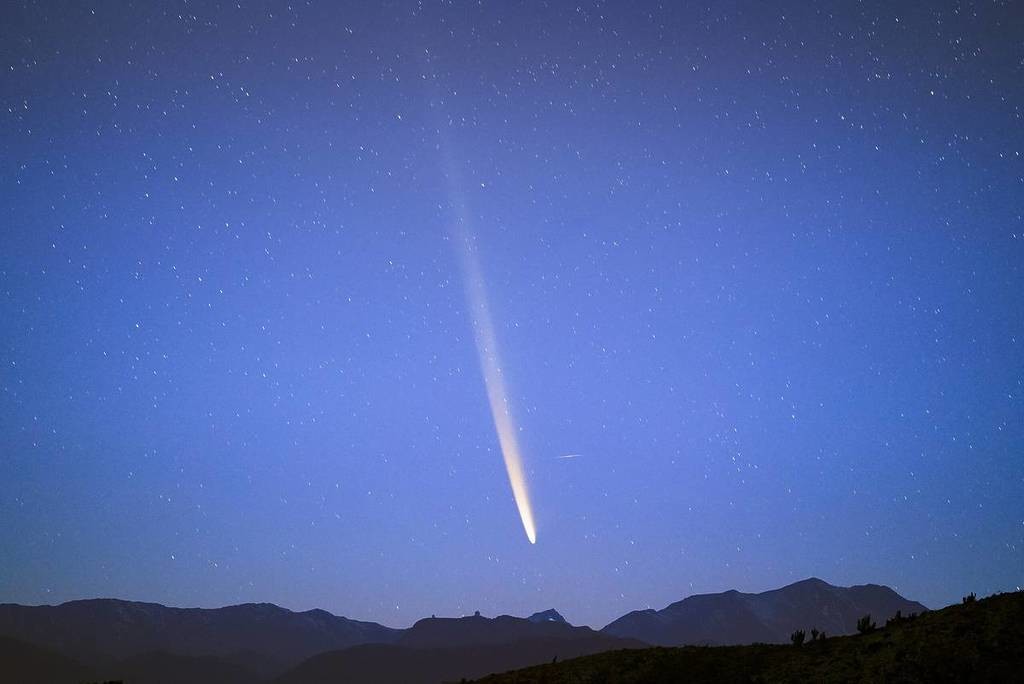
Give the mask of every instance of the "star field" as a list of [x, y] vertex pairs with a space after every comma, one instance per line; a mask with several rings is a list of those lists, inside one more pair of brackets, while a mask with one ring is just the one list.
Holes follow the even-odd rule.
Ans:
[[[766, 589], [813, 575], [837, 584], [883, 583], [932, 607], [1021, 585], [1024, 565], [1024, 158], [1024, 14], [1013, 2], [939, 3], [69, 3], [9, 2], [0, 16], [0, 601], [51, 603], [98, 595], [202, 607], [261, 600], [405, 627], [424, 615], [529, 613], [555, 606], [571, 622], [599, 627], [630, 609], [660, 607], [695, 592]], [[460, 208], [471, 222], [536, 518], [537, 545], [525, 540], [495, 434], [451, 225]]]

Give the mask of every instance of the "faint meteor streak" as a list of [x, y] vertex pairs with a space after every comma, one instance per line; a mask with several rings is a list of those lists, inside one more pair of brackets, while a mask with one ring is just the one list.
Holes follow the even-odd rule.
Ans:
[[459, 250], [465, 293], [473, 324], [474, 337], [492, 416], [512, 491], [526, 535], [531, 544], [536, 544], [536, 530], [526, 477], [515, 424], [511, 412], [483, 275], [463, 194], [457, 166], [452, 159], [451, 147], [440, 126], [441, 150], [452, 204], [455, 210], [454, 225], [450, 228], [451, 235]]

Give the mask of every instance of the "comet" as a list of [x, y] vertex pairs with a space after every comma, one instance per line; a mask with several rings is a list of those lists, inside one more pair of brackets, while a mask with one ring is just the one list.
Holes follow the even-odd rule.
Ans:
[[461, 240], [462, 244], [461, 257], [467, 303], [473, 319], [474, 337], [491, 413], [513, 495], [526, 535], [531, 544], [536, 544], [536, 529], [521, 451], [517, 436], [517, 428], [510, 409], [507, 390], [481, 268], [478, 257], [464, 223], [460, 221], [462, 228]]
[[485, 285], [485, 281], [477, 250], [475, 235], [462, 189], [459, 170], [452, 153], [452, 143], [448, 140], [442, 124], [439, 125], [440, 147], [448, 189], [454, 211], [454, 221], [449, 230], [450, 237], [458, 249], [467, 305], [471, 317], [475, 344], [493, 421], [513, 496], [526, 536], [531, 544], [536, 544], [536, 528], [516, 425], [510, 408], [509, 397]]

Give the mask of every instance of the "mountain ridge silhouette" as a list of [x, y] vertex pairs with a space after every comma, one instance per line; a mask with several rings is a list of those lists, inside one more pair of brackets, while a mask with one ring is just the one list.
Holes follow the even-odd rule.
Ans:
[[867, 613], [882, 621], [901, 611], [903, 615], [929, 610], [922, 604], [904, 598], [888, 586], [869, 584], [840, 587], [813, 577], [783, 587], [758, 593], [745, 593], [733, 590], [718, 593], [693, 595], [658, 610], [650, 609], [630, 612], [605, 626], [601, 631], [611, 635], [637, 639], [658, 646], [703, 645], [735, 645], [751, 643], [786, 643], [794, 630], [816, 628], [832, 635], [850, 634], [856, 631], [856, 620]]
[[425, 617], [404, 630], [338, 616], [321, 609], [297, 612], [269, 603], [248, 603], [216, 608], [177, 608], [155, 603], [109, 599], [81, 599], [54, 606], [0, 605], [0, 637], [29, 645], [37, 663], [49, 652], [64, 670], [80, 667], [86, 678], [129, 679], [134, 682], [190, 681], [253, 684], [258, 682], [361, 681], [374, 673], [374, 681], [425, 682], [471, 678], [539, 663], [619, 649], [661, 645], [785, 642], [794, 629], [819, 628], [834, 636], [855, 631], [857, 618], [868, 612], [879, 622], [897, 612], [923, 612], [926, 608], [881, 585], [834, 586], [815, 577], [754, 595], [732, 590], [691, 596], [661, 608], [629, 612], [599, 630], [570, 624], [553, 607], [524, 618], [508, 616]]

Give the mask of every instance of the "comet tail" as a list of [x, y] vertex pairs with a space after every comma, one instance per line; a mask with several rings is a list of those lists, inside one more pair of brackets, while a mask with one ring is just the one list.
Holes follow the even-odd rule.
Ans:
[[466, 227], [464, 217], [460, 217], [461, 231], [455, 238], [462, 243], [462, 262], [467, 300], [474, 320], [474, 336], [492, 415], [513, 494], [527, 537], [531, 543], [536, 543], [536, 531], [525, 473], [515, 425], [509, 406], [508, 397], [480, 264]]

